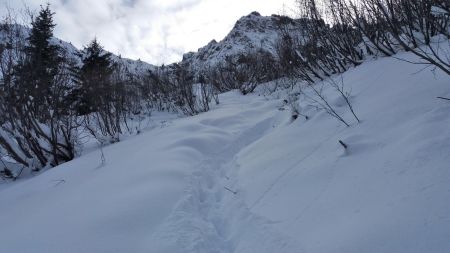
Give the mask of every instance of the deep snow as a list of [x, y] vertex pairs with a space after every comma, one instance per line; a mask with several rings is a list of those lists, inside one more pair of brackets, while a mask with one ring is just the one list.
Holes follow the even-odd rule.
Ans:
[[[5, 185], [0, 190], [0, 252], [130, 252], [201, 253], [346, 252], [409, 252], [450, 252], [450, 103], [435, 98], [439, 96], [450, 96], [450, 78], [438, 71], [422, 70], [423, 66], [409, 64], [388, 57], [362, 64], [344, 74], [345, 85], [352, 93], [352, 103], [362, 123], [356, 124], [337, 93], [325, 90], [329, 100], [353, 126], [346, 127], [322, 111], [318, 111], [301, 102], [302, 113], [307, 114], [311, 119], [300, 118], [292, 122], [289, 110], [283, 99], [254, 95], [241, 96], [237, 91], [221, 95], [221, 105], [211, 111], [197, 116], [174, 120], [160, 127], [105, 148], [106, 164], [102, 165], [98, 150], [32, 178]], [[409, 53], [402, 53], [399, 57], [414, 59]], [[349, 148], [344, 151], [338, 140], [345, 142]]]

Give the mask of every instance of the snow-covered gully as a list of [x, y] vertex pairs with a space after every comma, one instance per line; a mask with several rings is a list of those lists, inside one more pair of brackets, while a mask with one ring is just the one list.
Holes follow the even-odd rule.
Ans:
[[[344, 73], [345, 86], [352, 92], [350, 99], [362, 123], [351, 122], [352, 116], [338, 94], [331, 89], [323, 89], [329, 102], [352, 126], [347, 127], [324, 112], [308, 105], [307, 101], [300, 100], [299, 107], [310, 119], [299, 118], [292, 122], [288, 106], [283, 103], [285, 90], [266, 98], [259, 93], [242, 96], [236, 90], [220, 95], [221, 104], [210, 111], [196, 116], [170, 120], [152, 130], [104, 148], [106, 163], [100, 166], [100, 152], [96, 150], [34, 177], [7, 184], [0, 184], [0, 252], [91, 253], [275, 253], [374, 253], [397, 252], [420, 253], [450, 253], [450, 154], [450, 104], [435, 97], [450, 95], [448, 76], [438, 71], [420, 71], [422, 67], [390, 58], [383, 58], [365, 63]], [[411, 61], [418, 60], [411, 53], [397, 55]], [[345, 150], [339, 143], [339, 139], [347, 145]]]
[[[298, 242], [276, 230], [272, 226], [272, 222], [251, 212], [250, 208], [242, 197], [242, 193], [237, 188], [237, 179], [235, 173], [238, 166], [235, 157], [239, 152], [258, 140], [280, 124], [286, 124], [291, 114], [277, 110], [277, 104], [282, 105], [281, 101], [261, 103], [261, 98], [256, 97], [256, 101], [245, 104], [240, 103], [241, 110], [234, 110], [237, 115], [230, 115], [230, 119], [234, 118], [232, 126], [238, 126], [229, 142], [208, 155], [199, 165], [199, 170], [190, 177], [190, 184], [183, 199], [169, 217], [163, 228], [153, 236], [153, 245], [160, 245], [156, 252], [178, 252], [183, 249], [187, 252], [210, 253], [248, 252], [299, 252]], [[223, 128], [225, 121], [216, 122], [209, 120], [202, 120], [201, 124], [214, 128]], [[249, 125], [248, 118], [257, 115], [262, 118]], [[224, 105], [224, 108], [232, 107], [234, 103]]]
[[[237, 91], [223, 94], [221, 106], [208, 113], [189, 118], [175, 120], [168, 125], [104, 149], [106, 164], [99, 166], [100, 161], [98, 150], [88, 154], [79, 159], [36, 177], [5, 188], [1, 195], [4, 204], [0, 208], [4, 215], [0, 219], [4, 223], [16, 223], [17, 230], [1, 234], [6, 238], [5, 248], [19, 252], [23, 246], [19, 233], [38, 250], [60, 252], [63, 248], [65, 252], [122, 252], [130, 249], [134, 252], [216, 252], [221, 253], [253, 251], [264, 252], [297, 252], [294, 241], [274, 229], [270, 221], [251, 212], [238, 187], [236, 154], [282, 124], [290, 124], [290, 112], [277, 110], [282, 104], [282, 100], [270, 100], [256, 95], [240, 96]], [[8, 205], [21, 199], [32, 211], [36, 219], [31, 229], [27, 220], [15, 221], [6, 218], [24, 211], [20, 205]], [[65, 235], [58, 232], [60, 227], [72, 227]], [[23, 233], [21, 226], [30, 232]]]

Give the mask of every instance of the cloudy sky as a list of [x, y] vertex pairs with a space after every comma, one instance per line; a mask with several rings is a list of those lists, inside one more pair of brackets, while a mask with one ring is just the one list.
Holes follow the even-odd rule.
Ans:
[[[52, 9], [56, 12], [55, 19], [57, 26], [55, 30], [55, 35], [63, 40], [71, 42], [79, 48], [86, 44], [96, 36], [105, 48], [110, 51], [128, 58], [139, 59], [155, 64], [169, 63], [181, 60], [182, 54], [189, 51], [195, 51], [213, 39], [220, 40], [230, 31], [237, 19], [254, 11], [258, 11], [263, 15], [291, 13], [295, 0], [49, 0]], [[44, 0], [0, 0], [0, 15], [7, 9], [3, 7], [7, 5], [15, 9], [23, 8], [24, 4], [37, 11], [40, 5], [48, 2]]]

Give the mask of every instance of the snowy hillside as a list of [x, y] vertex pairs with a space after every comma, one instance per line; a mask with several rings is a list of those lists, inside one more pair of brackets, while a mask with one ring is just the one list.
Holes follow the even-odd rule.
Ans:
[[[346, 127], [323, 111], [318, 111], [301, 101], [300, 106], [309, 119], [299, 118], [292, 122], [288, 106], [283, 102], [284, 96], [241, 95], [236, 91], [221, 95], [221, 104], [209, 112], [164, 123], [160, 127], [104, 149], [106, 163], [102, 166], [99, 151], [94, 151], [33, 178], [0, 186], [0, 252], [81, 252], [250, 253], [297, 252], [320, 253], [343, 252], [350, 253], [373, 252], [443, 253], [450, 252], [450, 102], [435, 98], [439, 96], [450, 96], [449, 77], [437, 70], [433, 72], [389, 57], [362, 64], [344, 74], [344, 83], [352, 92], [351, 100], [355, 110], [362, 122], [357, 125], [336, 92], [325, 90], [329, 101], [353, 125]], [[411, 60], [416, 58], [408, 53], [401, 53], [400, 57]], [[339, 139], [349, 146], [347, 151], [338, 143]]]

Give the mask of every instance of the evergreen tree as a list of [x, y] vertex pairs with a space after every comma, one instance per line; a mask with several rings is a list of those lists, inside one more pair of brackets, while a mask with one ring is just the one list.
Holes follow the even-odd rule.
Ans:
[[84, 120], [86, 129], [102, 143], [106, 141], [113, 142], [119, 141], [119, 134], [122, 133], [121, 126], [121, 122], [125, 120], [125, 112], [123, 106], [123, 102], [124, 90], [120, 89], [123, 86], [119, 66], [111, 60], [111, 54], [103, 50], [102, 47], [95, 38], [84, 50], [83, 65], [80, 71], [80, 87], [79, 92], [81, 95], [78, 111], [80, 115], [85, 115]]
[[51, 45], [50, 41], [53, 36], [53, 30], [55, 26], [53, 19], [54, 14], [50, 9], [49, 3], [45, 8], [42, 7], [37, 17], [33, 19], [31, 32], [28, 38], [28, 44], [25, 49], [26, 56], [23, 61], [18, 64], [16, 68], [15, 75], [16, 87], [21, 98], [19, 102], [28, 105], [27, 109], [32, 111], [30, 112], [41, 121], [47, 121], [49, 118], [48, 109], [52, 102], [52, 87], [55, 76], [58, 74], [58, 69], [61, 63], [62, 59], [59, 55], [59, 47], [55, 45]]
[[111, 54], [104, 51], [102, 47], [95, 38], [84, 50], [84, 56], [82, 60], [83, 64], [80, 71], [80, 88], [79, 92], [81, 96], [78, 109], [80, 114], [84, 114], [100, 110], [103, 103], [108, 102], [108, 95], [112, 88], [111, 79], [114, 69], [114, 65], [110, 58]]

